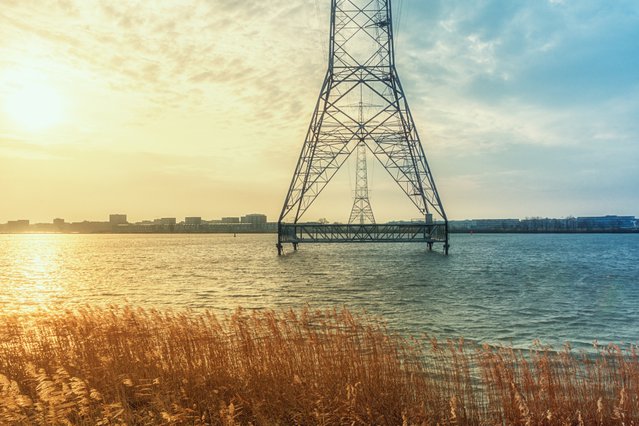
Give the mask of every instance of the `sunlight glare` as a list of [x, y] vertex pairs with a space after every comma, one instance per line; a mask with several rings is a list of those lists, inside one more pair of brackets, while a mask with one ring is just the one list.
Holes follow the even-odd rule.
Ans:
[[64, 119], [65, 104], [64, 99], [60, 92], [50, 85], [40, 79], [34, 78], [27, 73], [17, 81], [13, 81], [14, 85], [3, 98], [3, 107], [8, 117], [21, 128], [28, 131], [37, 131], [44, 130], [61, 123]]
[[16, 259], [14, 268], [18, 273], [4, 282], [4, 297], [0, 296], [0, 305], [15, 307], [14, 311], [25, 312], [41, 311], [54, 308], [57, 300], [65, 295], [67, 290], [62, 284], [58, 274], [61, 268], [60, 252], [65, 239], [58, 235], [21, 235], [13, 241], [17, 253], [24, 253]]

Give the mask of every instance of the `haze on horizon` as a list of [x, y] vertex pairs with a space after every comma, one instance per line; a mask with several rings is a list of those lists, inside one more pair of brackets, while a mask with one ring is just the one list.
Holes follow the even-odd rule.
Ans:
[[[209, 218], [258, 212], [276, 220], [291, 178], [326, 69], [329, 1], [195, 1], [113, 2], [86, 0], [0, 0], [0, 223], [20, 218], [49, 222], [52, 218], [104, 220], [109, 213], [126, 212], [131, 219], [195, 216]], [[639, 215], [639, 2], [633, 1], [556, 0], [528, 2], [439, 0], [395, 0], [398, 69], [449, 219], [618, 214]], [[412, 218], [417, 215], [378, 165], [370, 168], [373, 209], [378, 221]], [[353, 166], [341, 173], [305, 219], [345, 220], [350, 212]]]

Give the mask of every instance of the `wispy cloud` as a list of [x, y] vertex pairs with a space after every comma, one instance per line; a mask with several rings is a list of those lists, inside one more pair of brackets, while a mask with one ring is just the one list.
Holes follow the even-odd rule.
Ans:
[[[253, 194], [235, 202], [245, 210], [263, 210], [275, 216], [290, 178], [325, 70], [329, 2], [249, 1], [156, 1], [4, 0], [0, 12], [0, 71], [33, 67], [77, 91], [76, 121], [46, 135], [54, 145], [43, 143], [45, 136], [22, 135], [0, 116], [0, 137], [23, 140], [31, 145], [1, 142], [2, 179], [24, 181], [28, 192], [36, 196], [43, 181], [26, 175], [48, 158], [50, 178], [58, 171], [64, 188], [73, 180], [64, 169], [86, 174], [94, 186], [103, 178], [125, 182], [127, 195], [150, 189], [141, 182], [160, 182], [174, 192], [190, 181], [208, 194]], [[639, 5], [631, 0], [613, 2], [556, 0], [534, 2], [437, 0], [403, 0], [400, 16], [397, 65], [434, 171], [452, 217], [525, 215], [522, 207], [535, 200], [539, 215], [634, 213], [637, 190], [639, 150]], [[599, 197], [602, 191], [611, 195], [604, 207], [583, 201]], [[182, 201], [196, 209], [202, 197]], [[108, 174], [105, 164], [114, 165], [121, 173]], [[123, 172], [133, 167], [142, 179]], [[333, 214], [329, 205], [318, 217]], [[0, 95], [10, 84], [0, 81]], [[137, 209], [142, 216], [155, 207]], [[205, 208], [217, 212], [214, 202]]]
[[94, 1], [70, 2], [51, 2], [44, 8], [41, 2], [10, 2], [1, 13], [4, 45], [9, 48], [31, 37], [46, 45], [51, 55], [62, 61], [102, 79], [115, 90], [143, 92], [154, 102], [168, 106], [190, 107], [207, 101], [206, 96], [211, 86], [223, 85], [248, 102], [253, 102], [255, 112], [268, 109], [281, 112], [287, 117], [286, 99], [295, 92], [290, 83], [291, 79], [299, 80], [310, 74], [321, 75], [319, 57], [307, 51], [316, 44], [316, 28], [307, 27], [307, 10], [301, 5], [283, 1], [264, 2], [258, 1], [231, 2], [219, 0], [211, 2], [102, 2]]

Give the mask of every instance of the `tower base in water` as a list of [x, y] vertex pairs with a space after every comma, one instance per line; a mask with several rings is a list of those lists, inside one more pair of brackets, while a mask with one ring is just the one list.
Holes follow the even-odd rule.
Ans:
[[283, 254], [283, 243], [291, 243], [295, 251], [299, 243], [384, 243], [393, 242], [407, 243], [411, 242], [426, 243], [430, 251], [435, 243], [443, 244], [444, 253], [448, 255], [448, 239], [447, 224], [441, 224], [409, 223], [411, 224], [280, 224], [278, 228], [278, 242], [277, 246], [279, 254]]

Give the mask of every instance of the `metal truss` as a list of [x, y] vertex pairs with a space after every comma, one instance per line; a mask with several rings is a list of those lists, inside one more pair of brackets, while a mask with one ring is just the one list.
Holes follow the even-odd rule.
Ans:
[[357, 223], [362, 224], [368, 223], [375, 224], [375, 218], [371, 206], [369, 197], [368, 180], [367, 159], [366, 155], [367, 151], [367, 147], [362, 143], [360, 143], [357, 148], [356, 188], [355, 190], [354, 201], [348, 223], [351, 224]]
[[411, 224], [366, 224], [362, 225], [342, 224], [285, 224], [280, 228], [282, 241], [295, 244], [306, 242], [318, 243], [353, 242], [424, 242], [430, 244], [437, 242], [446, 242], [446, 232], [445, 225], [441, 224], [409, 223]]
[[[414, 204], [426, 223], [443, 223], [446, 230], [445, 248], [448, 247], [447, 219], [409, 108], [395, 65], [391, 0], [331, 0], [330, 46], [328, 68], [302, 149], [279, 219], [279, 225], [290, 223], [297, 224], [351, 154], [360, 146], [371, 152]], [[282, 240], [281, 235], [277, 245], [280, 249]]]

